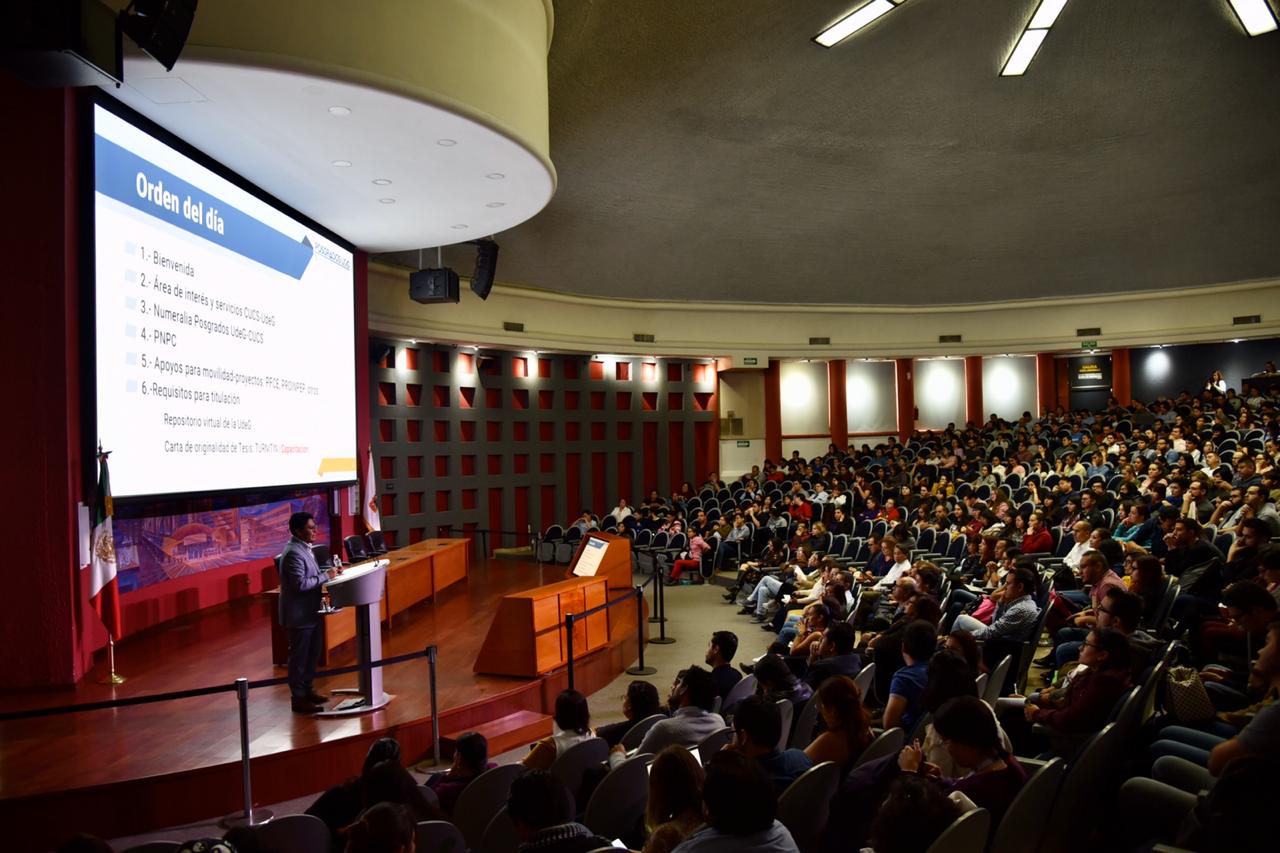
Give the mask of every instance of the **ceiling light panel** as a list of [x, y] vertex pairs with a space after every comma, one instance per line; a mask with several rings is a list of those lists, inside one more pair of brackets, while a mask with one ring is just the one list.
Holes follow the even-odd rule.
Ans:
[[1256, 36], [1277, 30], [1277, 19], [1267, 0], [1229, 0], [1231, 6], [1246, 32], [1251, 36]]
[[889, 0], [870, 0], [814, 37], [814, 41], [823, 46], [830, 48], [871, 23], [892, 10], [904, 0], [893, 2]]
[[1051, 28], [1067, 4], [1068, 0], [1041, 0], [1001, 71], [1000, 76], [1021, 76], [1025, 73]]

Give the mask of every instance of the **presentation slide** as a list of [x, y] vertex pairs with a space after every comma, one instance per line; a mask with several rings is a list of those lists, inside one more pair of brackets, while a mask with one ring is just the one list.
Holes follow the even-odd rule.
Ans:
[[97, 438], [110, 453], [112, 495], [122, 497], [354, 481], [357, 473], [352, 252], [202, 165], [100, 105], [94, 106], [94, 208]]

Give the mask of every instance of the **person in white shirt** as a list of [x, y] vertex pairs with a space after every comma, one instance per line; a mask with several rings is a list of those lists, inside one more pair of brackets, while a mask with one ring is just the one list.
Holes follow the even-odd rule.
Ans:
[[901, 544], [895, 544], [893, 557], [895, 562], [889, 569], [884, 577], [877, 583], [877, 587], [886, 590], [890, 590], [901, 576], [911, 568], [909, 556]]
[[610, 513], [616, 520], [619, 524], [627, 518], [632, 516], [634, 512], [625, 498], [619, 498], [618, 504]]
[[1074, 570], [1079, 570], [1081, 558], [1085, 552], [1091, 550], [1089, 543], [1093, 528], [1089, 522], [1081, 520], [1075, 523], [1072, 528], [1072, 533], [1075, 541], [1073, 546], [1064, 558], [1064, 563]]

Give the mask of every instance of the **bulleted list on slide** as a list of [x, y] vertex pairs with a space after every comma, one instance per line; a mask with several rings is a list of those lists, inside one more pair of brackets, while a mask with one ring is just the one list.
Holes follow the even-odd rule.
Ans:
[[348, 480], [355, 476], [352, 253], [111, 114], [111, 120], [95, 140], [96, 345], [98, 437], [112, 454], [112, 488], [120, 495], [173, 493]]

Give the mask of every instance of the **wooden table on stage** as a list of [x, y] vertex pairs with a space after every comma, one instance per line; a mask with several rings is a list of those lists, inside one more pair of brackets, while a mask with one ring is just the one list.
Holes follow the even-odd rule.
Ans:
[[[428, 539], [389, 552], [380, 558], [390, 560], [386, 573], [386, 590], [380, 605], [380, 615], [383, 623], [389, 625], [394, 616], [433, 596], [438, 592], [466, 578], [470, 567], [470, 539]], [[356, 632], [354, 608], [345, 608], [340, 612], [325, 617], [322, 663], [327, 665], [333, 650], [344, 643], [354, 639]], [[288, 647], [287, 632], [273, 618], [272, 633], [273, 663], [287, 665]], [[268, 591], [273, 598], [274, 613], [274, 596], [278, 596], [279, 589]]]
[[[607, 578], [587, 577], [570, 579], [507, 595], [501, 599], [491, 627], [474, 665], [474, 671], [488, 674], [532, 677], [549, 672], [568, 663], [568, 650], [564, 619], [568, 613], [578, 613], [603, 604], [608, 600]], [[574, 660], [607, 645], [609, 639], [608, 611], [600, 611], [574, 624]]]

